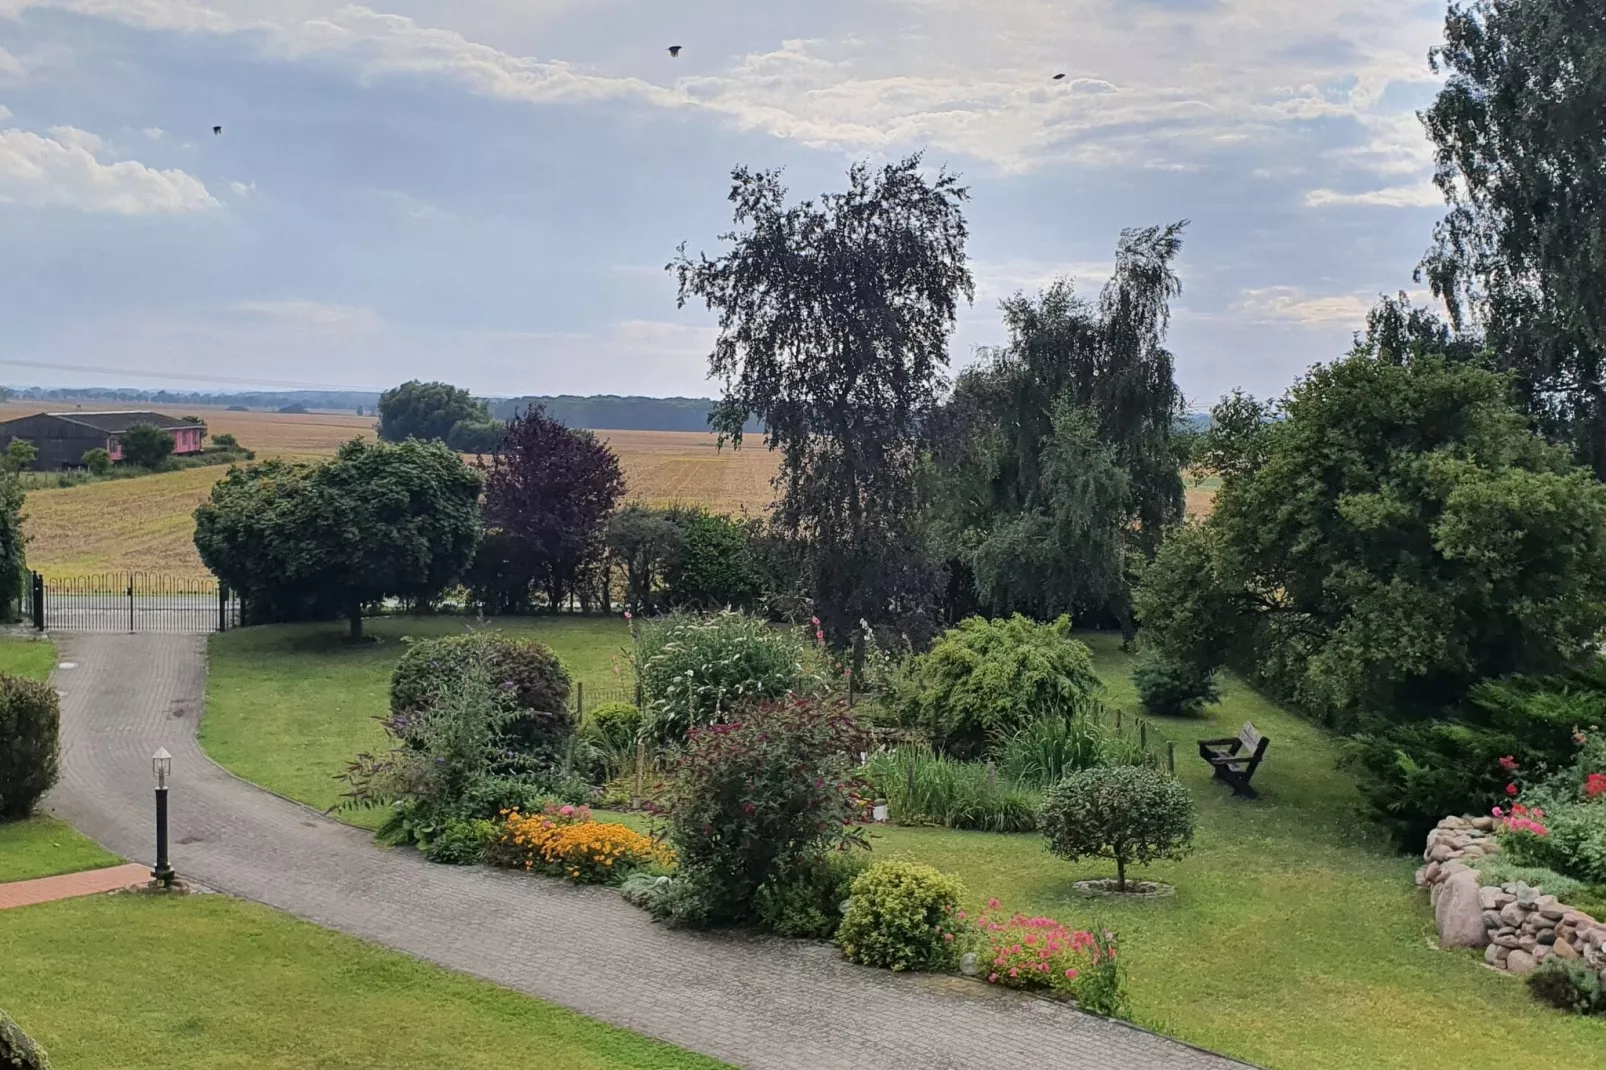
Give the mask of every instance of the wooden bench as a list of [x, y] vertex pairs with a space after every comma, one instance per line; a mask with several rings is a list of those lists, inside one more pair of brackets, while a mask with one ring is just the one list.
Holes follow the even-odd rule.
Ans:
[[1224, 780], [1233, 788], [1234, 794], [1254, 798], [1258, 795], [1250, 785], [1250, 781], [1259, 765], [1268, 746], [1269, 739], [1260, 734], [1251, 722], [1246, 722], [1237, 737], [1199, 741], [1200, 756], [1212, 765], [1215, 777]]

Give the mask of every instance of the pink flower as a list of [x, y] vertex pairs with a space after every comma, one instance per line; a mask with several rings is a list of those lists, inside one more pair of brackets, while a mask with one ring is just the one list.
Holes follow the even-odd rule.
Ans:
[[950, 932], [944, 935], [945, 942], [952, 942], [954, 938], [954, 934]]
[[1517, 768], [1518, 764], [1513, 756], [1509, 755], [1499, 758], [1499, 764], [1506, 772], [1514, 772]]
[[995, 971], [989, 974], [988, 980], [991, 984], [998, 980], [998, 975]]
[[1502, 808], [1498, 806], [1492, 807], [1492, 815], [1498, 817], [1504, 816]]
[[820, 619], [816, 616], [811, 617], [811, 622], [817, 629], [820, 627], [821, 623]]
[[1590, 799], [1596, 799], [1606, 794], [1606, 773], [1590, 773], [1587, 779], [1585, 787], [1586, 796]]
[[988, 902], [989, 909], [998, 909], [1001, 905], [999, 900], [995, 898], [990, 898]]
[[1011, 968], [1008, 975], [1012, 978], [1016, 978], [1019, 976], [1019, 972], [1018, 968]]
[[1073, 968], [1069, 969], [1066, 969], [1064, 973], [1065, 978], [1069, 980], [1075, 980], [1079, 975], [1079, 971]]
[[573, 816], [575, 812], [575, 808], [571, 805], [566, 804], [558, 809], [561, 816]]
[[1509, 796], [1516, 796], [1519, 792], [1518, 785], [1514, 782], [1507, 784], [1506, 793]]
[[624, 613], [624, 618], [627, 622], [633, 619], [632, 613], [627, 609]]

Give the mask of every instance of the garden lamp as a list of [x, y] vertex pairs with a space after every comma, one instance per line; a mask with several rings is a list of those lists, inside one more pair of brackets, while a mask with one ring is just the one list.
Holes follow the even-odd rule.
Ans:
[[172, 757], [165, 748], [159, 748], [152, 758], [152, 769], [155, 780], [156, 824], [156, 862], [152, 872], [153, 879], [165, 887], [172, 886], [175, 875], [168, 859], [168, 779], [171, 773]]

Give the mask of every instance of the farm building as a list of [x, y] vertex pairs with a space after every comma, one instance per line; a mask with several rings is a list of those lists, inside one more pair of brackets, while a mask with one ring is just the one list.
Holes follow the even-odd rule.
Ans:
[[72, 411], [40, 414], [0, 422], [0, 449], [4, 449], [14, 439], [24, 439], [37, 449], [38, 455], [32, 467], [38, 470], [56, 470], [82, 466], [85, 452], [97, 448], [105, 448], [115, 461], [121, 459], [120, 434], [139, 424], [155, 426], [172, 434], [175, 441], [174, 455], [192, 454], [202, 452], [206, 431], [204, 425], [149, 411]]

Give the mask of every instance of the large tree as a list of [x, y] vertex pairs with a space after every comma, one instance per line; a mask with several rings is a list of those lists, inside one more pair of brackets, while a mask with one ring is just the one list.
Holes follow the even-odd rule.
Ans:
[[751, 414], [764, 424], [768, 446], [781, 454], [776, 522], [804, 548], [809, 592], [830, 636], [847, 637], [863, 620], [918, 628], [927, 618], [936, 583], [916, 539], [914, 482], [919, 434], [943, 387], [951, 333], [960, 299], [973, 297], [961, 203], [969, 196], [952, 173], [924, 173], [917, 155], [875, 170], [861, 163], [850, 168], [846, 190], [790, 205], [778, 172], [734, 169], [730, 197], [738, 230], [721, 236], [728, 248], [717, 258], [687, 256], [684, 246], [669, 267], [678, 274], [680, 303], [699, 298], [717, 313], [720, 332], [710, 359], [710, 373], [723, 384], [723, 396], [711, 418], [722, 440], [741, 445], [743, 424]]
[[1395, 720], [1434, 715], [1456, 705], [1477, 681], [1509, 673], [1545, 673], [1596, 647], [1606, 621], [1606, 486], [1531, 429], [1502, 375], [1428, 354], [1401, 361], [1360, 346], [1348, 358], [1310, 372], [1274, 407], [1237, 395], [1220, 405], [1202, 456], [1223, 480], [1210, 518], [1179, 529], [1163, 546], [1136, 595], [1145, 634], [1166, 654], [1202, 672], [1227, 662], [1248, 671], [1276, 693], [1343, 727], [1373, 715]]
[[1019, 293], [1002, 304], [1011, 342], [962, 375], [934, 428], [927, 508], [933, 542], [972, 582], [979, 606], [995, 614], [1022, 612], [1045, 619], [1075, 611], [1107, 612], [1128, 627], [1128, 565], [1152, 555], [1167, 527], [1181, 519], [1185, 504], [1176, 437], [1185, 404], [1173, 376], [1173, 357], [1164, 346], [1170, 302], [1181, 290], [1172, 268], [1184, 223], [1122, 232], [1114, 273], [1095, 305], [1076, 296], [1069, 280], [1059, 280], [1034, 299]]
[[589, 431], [569, 428], [548, 416], [540, 405], [533, 405], [509, 423], [502, 448], [486, 465], [485, 516], [487, 531], [497, 538], [488, 544], [504, 556], [503, 571], [525, 587], [536, 586], [546, 595], [549, 608], [556, 612], [568, 594], [592, 580], [603, 562], [609, 517], [625, 488], [618, 457]]
[[1454, 325], [1482, 328], [1495, 367], [1514, 372], [1527, 409], [1554, 440], [1571, 442], [1580, 460], [1606, 477], [1606, 7], [1597, 0], [1475, 0], [1451, 5], [1445, 23], [1445, 43], [1431, 54], [1433, 66], [1449, 75], [1435, 102], [1422, 117], [1437, 151], [1437, 183], [1450, 206], [1421, 269], [1437, 295], [1446, 301]]
[[260, 614], [282, 618], [339, 613], [349, 618], [352, 638], [361, 638], [363, 607], [387, 597], [430, 599], [458, 580], [472, 557], [480, 532], [480, 477], [444, 445], [417, 441], [372, 444], [357, 439], [344, 445], [332, 460], [313, 464], [274, 461], [231, 470], [196, 511], [195, 543], [205, 564]]
[[499, 424], [491, 419], [487, 403], [473, 398], [468, 391], [443, 382], [424, 382], [412, 380], [381, 394], [378, 407], [379, 418], [378, 433], [384, 441], [399, 442], [412, 438], [445, 442], [461, 452], [491, 452]]

